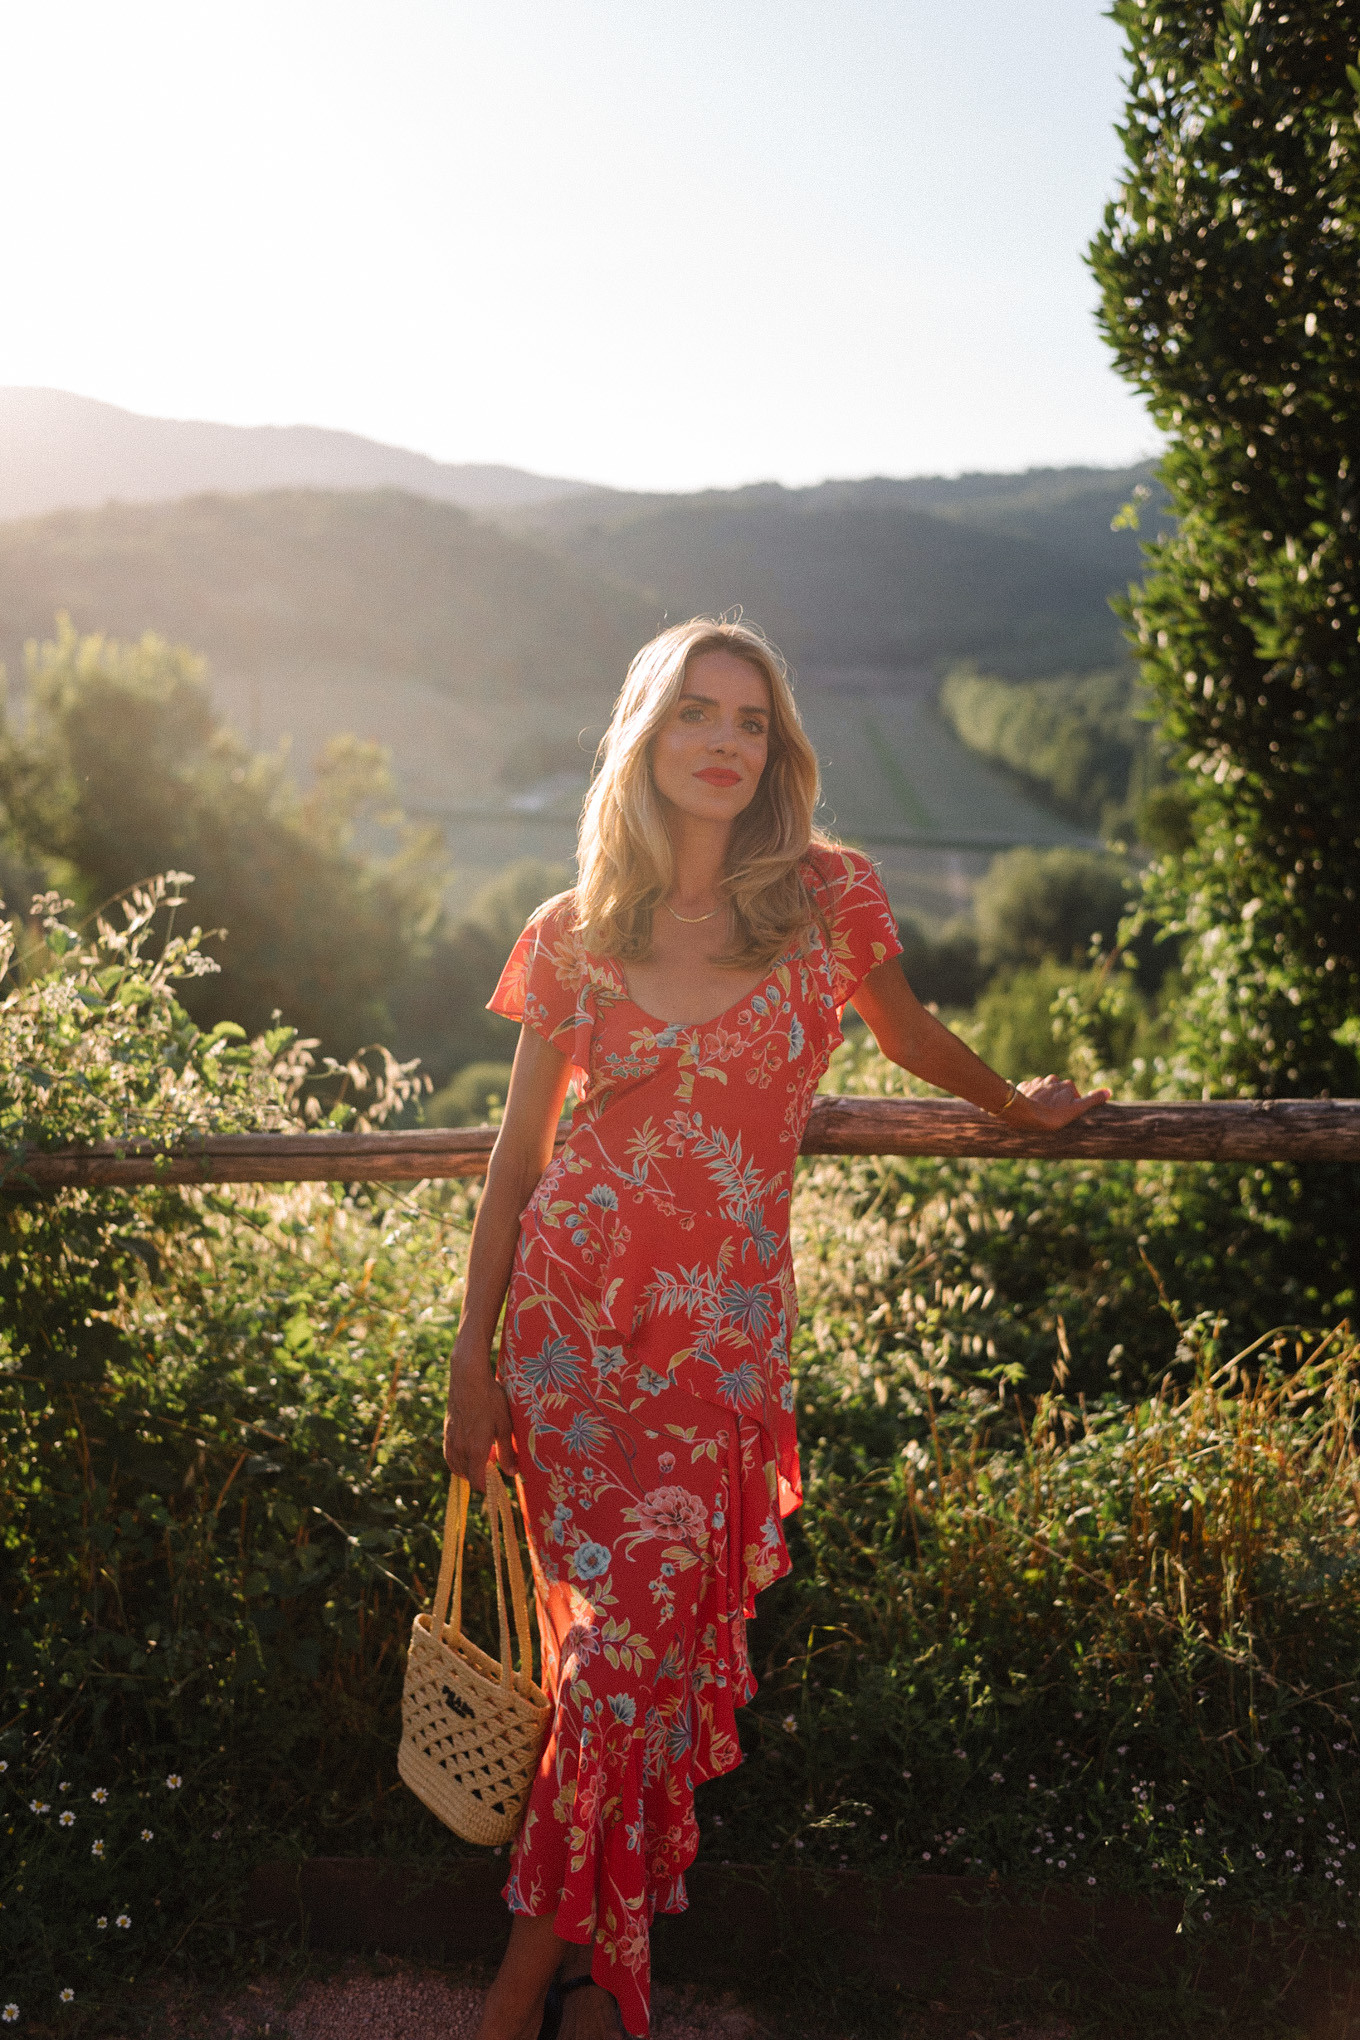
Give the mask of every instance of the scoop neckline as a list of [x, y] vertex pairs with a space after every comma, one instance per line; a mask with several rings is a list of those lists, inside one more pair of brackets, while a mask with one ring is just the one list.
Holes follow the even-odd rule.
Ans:
[[607, 960], [621, 984], [625, 1001], [655, 1029], [663, 1033], [687, 1033], [697, 1029], [714, 1027], [756, 995], [771, 974], [787, 961], [795, 945], [791, 944], [786, 950], [776, 957], [757, 981], [722, 1010], [711, 1017], [682, 1022], [665, 1020], [641, 1006], [630, 990], [622, 963], [615, 957]]

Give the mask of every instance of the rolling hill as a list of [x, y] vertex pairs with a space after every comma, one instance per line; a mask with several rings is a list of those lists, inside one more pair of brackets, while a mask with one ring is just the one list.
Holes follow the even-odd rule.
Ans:
[[0, 518], [39, 515], [52, 509], [162, 500], [211, 492], [250, 493], [276, 488], [369, 489], [395, 488], [480, 511], [505, 510], [585, 491], [585, 484], [542, 477], [506, 466], [445, 464], [410, 450], [383, 445], [355, 434], [302, 425], [245, 427], [143, 416], [62, 390], [0, 387]]
[[219, 671], [247, 674], [281, 669], [361, 669], [417, 680], [451, 694], [509, 701], [613, 696], [634, 648], [651, 630], [653, 607], [641, 594], [449, 506], [392, 491], [360, 493], [293, 491], [64, 512], [0, 526], [0, 655], [13, 664], [26, 639], [49, 631], [56, 611], [68, 610], [78, 627], [130, 638], [149, 628], [204, 653]]
[[596, 493], [505, 514], [510, 528], [529, 530], [563, 556], [650, 592], [658, 608], [672, 616], [744, 606], [798, 664], [940, 670], [964, 657], [1013, 677], [1112, 663], [1123, 646], [1107, 598], [1139, 572], [1138, 538], [1110, 530], [1111, 518], [1146, 472], [1136, 469], [1111, 473], [1085, 470], [947, 480], [834, 482], [798, 491], [774, 485], [680, 497]]

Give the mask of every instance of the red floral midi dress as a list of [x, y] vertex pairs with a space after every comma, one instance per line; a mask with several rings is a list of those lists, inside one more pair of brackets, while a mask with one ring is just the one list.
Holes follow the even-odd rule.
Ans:
[[789, 1569], [780, 1520], [801, 1502], [789, 1352], [797, 1312], [788, 1231], [794, 1159], [847, 1002], [870, 969], [901, 951], [895, 921], [871, 863], [853, 850], [816, 848], [804, 867], [831, 932], [794, 943], [753, 989], [713, 1021], [665, 1025], [631, 1000], [620, 964], [585, 952], [574, 933], [571, 893], [542, 906], [520, 936], [489, 1006], [533, 1029], [571, 1060], [577, 1099], [567, 1139], [544, 1173], [523, 1215], [502, 1333], [500, 1372], [513, 1412], [553, 1720], [504, 1893], [514, 1912], [553, 1917], [560, 1938], [595, 1947], [592, 1976], [615, 1995], [626, 2032], [644, 2035], [649, 2025], [649, 1928], [654, 1912], [685, 1909], [684, 1873], [699, 1847], [693, 1787], [741, 1762], [734, 1711], [755, 1692], [744, 1635], [756, 1593]]

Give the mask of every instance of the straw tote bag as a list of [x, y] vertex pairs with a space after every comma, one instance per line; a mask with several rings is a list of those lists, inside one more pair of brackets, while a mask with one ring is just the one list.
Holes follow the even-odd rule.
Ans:
[[[499, 1664], [464, 1636], [461, 1627], [464, 1548], [471, 1488], [457, 1475], [451, 1482], [439, 1579], [432, 1611], [415, 1617], [405, 1673], [398, 1767], [401, 1778], [439, 1819], [466, 1841], [488, 1845], [504, 1844], [517, 1833], [548, 1727], [552, 1704], [532, 1679], [532, 1656], [524, 1581], [513, 1513], [501, 1474], [493, 1461], [487, 1468], [486, 1495], [497, 1587], [500, 1655]], [[519, 1650], [520, 1671], [513, 1671], [502, 1564], [502, 1536]]]

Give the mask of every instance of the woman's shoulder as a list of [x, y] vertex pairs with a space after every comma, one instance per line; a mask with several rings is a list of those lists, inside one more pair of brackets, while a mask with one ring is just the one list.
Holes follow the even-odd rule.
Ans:
[[529, 917], [525, 931], [539, 937], [559, 938], [574, 935], [576, 923], [576, 890], [570, 888], [543, 901]]
[[569, 889], [543, 902], [531, 915], [516, 945], [516, 953], [539, 969], [548, 965], [564, 985], [579, 979], [589, 966], [577, 926], [577, 901], [574, 889]]
[[832, 911], [858, 894], [868, 893], [874, 897], [882, 890], [875, 864], [864, 852], [836, 842], [820, 841], [811, 845], [800, 863], [804, 878], [825, 911]]

